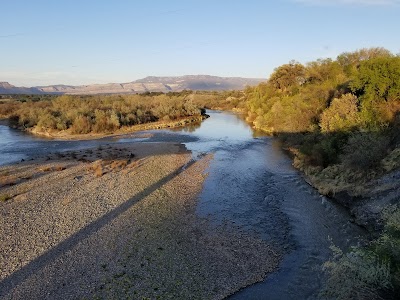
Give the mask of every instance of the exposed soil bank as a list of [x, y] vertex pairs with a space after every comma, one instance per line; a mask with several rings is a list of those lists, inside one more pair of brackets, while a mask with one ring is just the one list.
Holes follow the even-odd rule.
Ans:
[[39, 159], [0, 168], [1, 183], [0, 194], [7, 195], [9, 199], [0, 204], [0, 298], [5, 299], [36, 299], [117, 298], [208, 299], [221, 299], [246, 286], [262, 280], [277, 268], [281, 255], [264, 241], [238, 229], [211, 225], [207, 218], [201, 218], [196, 215], [197, 196], [207, 175], [205, 171], [212, 156], [207, 155], [194, 162], [183, 145], [171, 143], [116, 145], [51, 155], [44, 160]]
[[310, 166], [299, 163], [299, 159], [293, 153], [299, 150], [288, 150], [284, 144], [282, 147], [294, 162], [293, 166], [302, 172], [305, 181], [322, 195], [326, 196], [345, 208], [350, 212], [352, 218], [351, 221], [367, 229], [370, 233], [375, 234], [380, 232], [383, 228], [382, 212], [391, 205], [398, 204], [400, 197], [400, 170], [396, 169], [384, 172], [382, 170], [378, 173], [373, 170], [368, 171], [359, 171], [348, 168], [342, 165], [335, 165], [325, 169]]
[[400, 199], [400, 171], [396, 170], [368, 182], [363, 187], [363, 192], [360, 194], [354, 195], [352, 189], [345, 190], [335, 194], [331, 195], [334, 200], [345, 207], [349, 209], [355, 223], [368, 229], [372, 233], [380, 232], [383, 228], [382, 212], [387, 209], [392, 205], [398, 204]]

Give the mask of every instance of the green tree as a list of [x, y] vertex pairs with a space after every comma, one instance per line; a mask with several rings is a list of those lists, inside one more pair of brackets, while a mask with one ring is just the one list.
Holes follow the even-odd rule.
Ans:
[[341, 97], [333, 99], [333, 100], [329, 108], [324, 111], [321, 116], [320, 125], [322, 132], [344, 131], [348, 131], [353, 128], [358, 127], [360, 122], [360, 116], [358, 110], [358, 102], [357, 97], [351, 94], [346, 94]]
[[308, 83], [318, 83], [323, 82], [329, 80], [340, 82], [345, 80], [345, 76], [342, 68], [338, 62], [331, 59], [320, 59], [313, 62], [308, 63], [306, 69], [306, 79]]
[[352, 52], [347, 52], [340, 54], [337, 58], [337, 62], [341, 65], [348, 76], [351, 76], [357, 73], [357, 70], [361, 63], [361, 62], [380, 57], [390, 57], [392, 56], [391, 52], [386, 49], [379, 47], [373, 48], [365, 48]]
[[284, 93], [288, 93], [290, 94], [294, 92], [295, 88], [301, 86], [305, 81], [305, 67], [301, 64], [295, 61], [291, 61], [289, 64], [285, 64], [275, 69], [268, 81], [275, 89]]
[[364, 61], [360, 65], [358, 73], [351, 83], [350, 86], [353, 92], [361, 96], [363, 100], [375, 101], [378, 100], [400, 99], [400, 57], [380, 57]]

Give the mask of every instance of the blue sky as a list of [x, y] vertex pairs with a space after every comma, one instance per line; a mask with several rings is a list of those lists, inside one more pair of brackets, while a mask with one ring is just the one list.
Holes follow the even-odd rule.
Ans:
[[173, 76], [191, 74], [268, 78], [274, 68], [293, 59], [304, 63], [320, 58], [335, 57], [342, 52], [377, 46], [386, 48], [395, 54], [400, 52], [399, 36], [400, 22], [400, 0], [283, 0], [279, 1], [233, 0], [167, 0], [130, 1], [74, 0], [0, 0], [1, 13], [0, 24], [0, 81], [7, 81], [15, 85], [29, 86], [55, 84], [82, 84], [116, 82], [128, 82], [148, 76]]

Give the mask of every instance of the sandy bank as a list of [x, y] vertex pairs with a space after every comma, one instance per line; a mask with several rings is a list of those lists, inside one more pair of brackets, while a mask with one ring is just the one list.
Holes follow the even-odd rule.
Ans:
[[153, 143], [114, 146], [57, 154], [37, 160], [0, 168], [0, 194], [10, 198], [0, 204], [0, 298], [5, 299], [36, 299], [117, 298], [206, 299], [221, 299], [243, 287], [263, 279], [269, 273], [276, 269], [280, 256], [266, 243], [229, 225], [215, 228], [208, 220], [196, 216], [196, 196], [201, 190], [211, 156], [207, 156], [197, 161], [193, 161], [183, 145], [170, 143]]

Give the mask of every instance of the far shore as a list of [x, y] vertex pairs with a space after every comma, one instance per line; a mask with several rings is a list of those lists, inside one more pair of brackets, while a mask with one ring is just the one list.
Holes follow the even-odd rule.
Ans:
[[199, 123], [209, 116], [203, 115], [199, 116], [195, 116], [180, 118], [180, 119], [167, 122], [165, 121], [160, 121], [141, 124], [136, 125], [128, 127], [123, 127], [118, 130], [111, 133], [99, 133], [77, 134], [72, 134], [67, 131], [54, 132], [33, 129], [27, 131], [38, 136], [43, 136], [49, 138], [67, 140], [83, 140], [96, 139], [115, 136], [124, 135], [140, 131], [153, 130], [171, 128], [178, 128], [187, 126], [193, 124]]
[[[25, 129], [21, 128], [16, 128], [25, 131], [36, 136], [48, 138], [52, 139], [69, 140], [90, 140], [117, 136], [124, 135], [141, 131], [162, 129], [173, 128], [180, 128], [192, 125], [199, 124], [210, 116], [206, 115], [193, 116], [189, 117], [183, 117], [176, 120], [168, 121], [159, 121], [141, 124], [133, 125], [135, 126], [123, 127], [113, 132], [95, 133], [92, 132], [87, 134], [73, 134], [67, 130], [61, 131], [50, 130], [34, 128], [29, 128]], [[0, 119], [0, 125], [10, 126], [7, 119]]]

